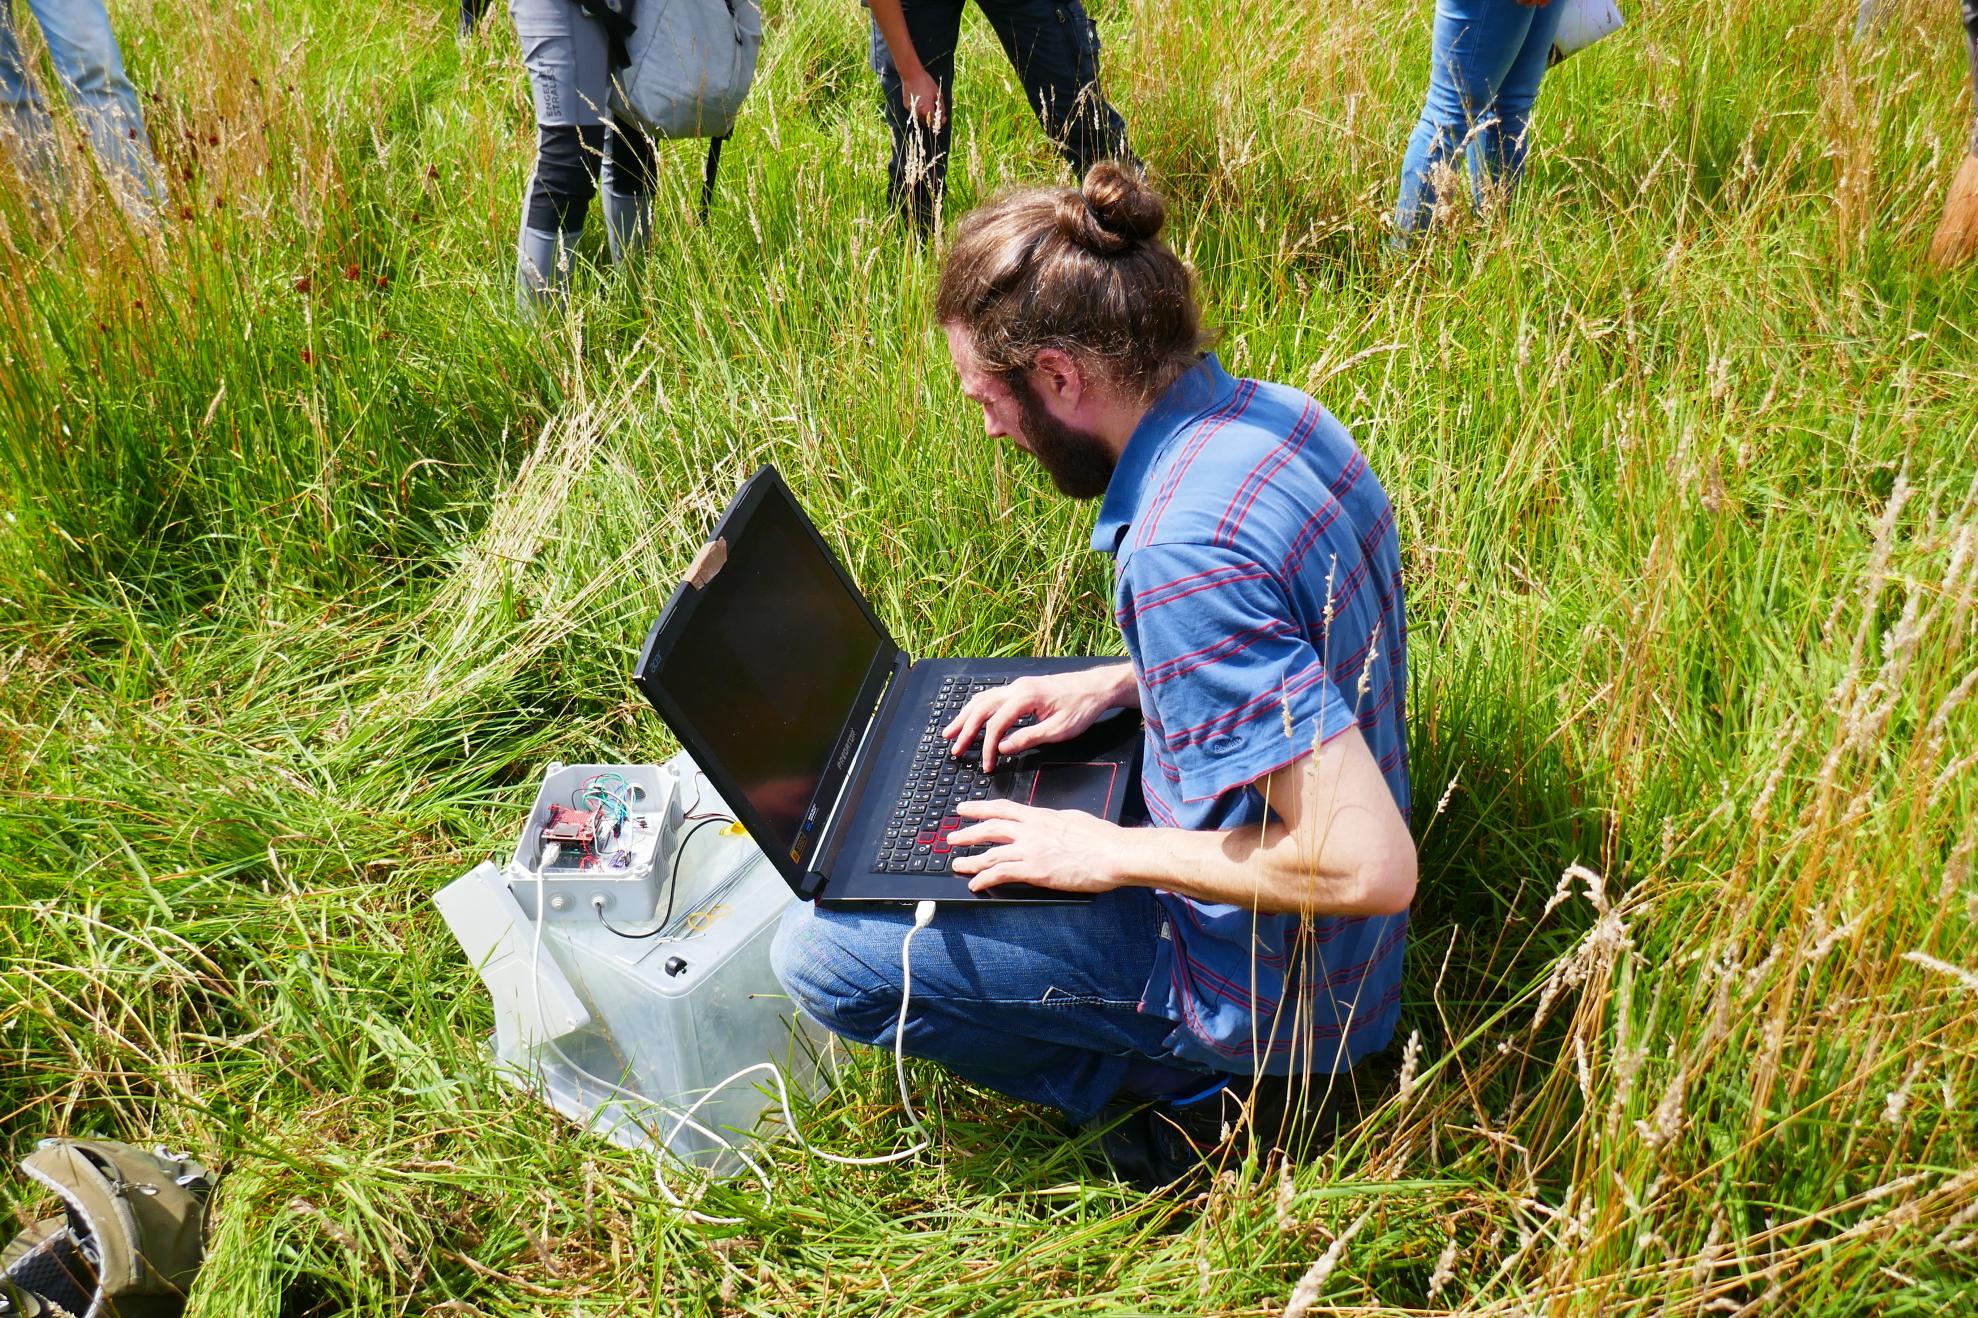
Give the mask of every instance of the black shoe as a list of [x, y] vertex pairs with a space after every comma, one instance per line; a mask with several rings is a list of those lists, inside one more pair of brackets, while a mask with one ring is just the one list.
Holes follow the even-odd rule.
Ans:
[[1278, 1077], [1225, 1076], [1187, 1097], [1148, 1101], [1135, 1098], [1114, 1099], [1093, 1126], [1099, 1130], [1094, 1146], [1107, 1171], [1148, 1194], [1194, 1178], [1216, 1160], [1241, 1157], [1253, 1148], [1302, 1158], [1322, 1149], [1333, 1139], [1352, 1087], [1347, 1074], [1288, 1078]]
[[1232, 1090], [1237, 1078], [1223, 1075], [1185, 1097], [1154, 1100], [1123, 1096], [1111, 1101], [1091, 1128], [1098, 1132], [1091, 1148], [1098, 1154], [1094, 1161], [1120, 1180], [1150, 1194], [1191, 1178], [1228, 1143], [1241, 1124], [1241, 1097]]

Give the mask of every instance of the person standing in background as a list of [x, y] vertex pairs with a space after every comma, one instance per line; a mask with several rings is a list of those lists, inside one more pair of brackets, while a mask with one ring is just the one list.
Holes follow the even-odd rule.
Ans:
[[593, 10], [607, 7], [573, 0], [510, 0], [510, 9], [533, 90], [539, 144], [519, 230], [516, 275], [516, 301], [524, 312], [561, 301], [567, 292], [573, 254], [591, 202], [602, 182], [602, 204], [611, 259], [619, 263], [642, 248], [650, 238], [654, 176], [653, 143], [644, 129], [608, 111], [612, 71], [612, 36]]
[[[141, 218], [153, 218], [164, 195], [161, 177], [149, 141], [135, 90], [126, 73], [103, 0], [28, 0], [28, 7], [39, 24], [49, 50], [53, 68], [90, 139], [102, 168], [127, 210]], [[60, 168], [54, 127], [30, 71], [15, 30], [12, 0], [0, 0], [0, 131], [12, 136], [36, 165], [53, 176]]]
[[[930, 233], [944, 184], [952, 133], [951, 114], [955, 56], [965, 0], [867, 0], [872, 13], [871, 66], [880, 79], [892, 141], [888, 194], [889, 206], [907, 215], [918, 232]], [[1039, 121], [1080, 180], [1100, 160], [1117, 160], [1138, 168], [1128, 149], [1125, 121], [1099, 89], [1099, 34], [1079, 0], [976, 0], [993, 27]]]
[[488, 6], [489, 0], [459, 0], [458, 34], [463, 38], [470, 36], [482, 18]]
[[1467, 160], [1473, 202], [1481, 207], [1487, 196], [1509, 192], [1522, 172], [1529, 136], [1529, 119], [1567, 0], [1437, 0], [1429, 88], [1424, 106], [1405, 151], [1394, 220], [1400, 245], [1432, 224], [1438, 205], [1437, 179]]

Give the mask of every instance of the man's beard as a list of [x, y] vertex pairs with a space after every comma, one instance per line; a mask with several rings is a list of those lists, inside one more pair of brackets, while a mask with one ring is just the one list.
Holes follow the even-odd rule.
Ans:
[[1061, 493], [1076, 499], [1093, 499], [1105, 495], [1116, 466], [1115, 456], [1100, 437], [1059, 420], [1048, 411], [1033, 382], [1025, 375], [1011, 380], [1025, 439], [1039, 462]]

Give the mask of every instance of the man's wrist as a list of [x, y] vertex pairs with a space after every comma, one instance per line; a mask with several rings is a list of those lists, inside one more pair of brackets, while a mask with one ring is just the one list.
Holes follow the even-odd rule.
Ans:
[[1147, 827], [1137, 828], [1116, 825], [1117, 836], [1116, 845], [1110, 848], [1107, 860], [1109, 875], [1115, 888], [1140, 887], [1161, 887], [1168, 868], [1161, 862], [1166, 858], [1161, 836], [1174, 830]]
[[1107, 694], [1110, 708], [1139, 708], [1138, 681], [1132, 664], [1128, 662], [1111, 669], [1103, 670], [1111, 679]]

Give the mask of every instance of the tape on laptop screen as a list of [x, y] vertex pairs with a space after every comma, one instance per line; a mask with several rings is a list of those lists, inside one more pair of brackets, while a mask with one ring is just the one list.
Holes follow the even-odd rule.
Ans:
[[725, 538], [718, 538], [704, 544], [690, 564], [684, 578], [685, 583], [697, 589], [704, 589], [726, 563], [728, 551]]

